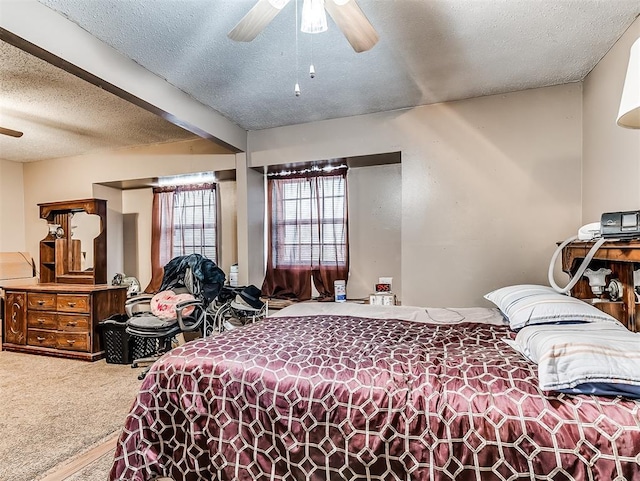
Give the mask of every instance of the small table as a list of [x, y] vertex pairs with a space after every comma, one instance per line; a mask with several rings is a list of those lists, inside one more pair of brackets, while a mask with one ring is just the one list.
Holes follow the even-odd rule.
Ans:
[[[634, 240], [630, 241], [614, 241], [604, 243], [595, 254], [589, 267], [594, 270], [601, 268], [606, 268], [612, 271], [607, 279], [617, 279], [623, 286], [621, 299], [614, 301], [609, 298], [606, 292], [598, 298], [595, 297], [586, 278], [582, 278], [570, 292], [573, 297], [589, 301], [596, 307], [611, 315], [623, 323], [629, 330], [638, 331], [640, 327], [636, 320], [640, 307], [637, 302], [634, 279], [634, 272], [640, 269], [640, 241]], [[575, 272], [595, 242], [591, 241], [574, 241], [566, 246], [562, 252], [562, 270], [572, 276]]]

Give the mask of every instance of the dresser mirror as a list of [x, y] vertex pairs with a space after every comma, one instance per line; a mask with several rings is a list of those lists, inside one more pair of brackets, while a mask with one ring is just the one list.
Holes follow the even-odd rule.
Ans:
[[98, 199], [83, 199], [79, 200], [39, 204], [41, 218], [46, 219], [48, 226], [48, 234], [40, 243], [40, 283], [106, 284], [106, 234], [106, 200]]
[[71, 236], [72, 248], [70, 254], [70, 271], [77, 272], [84, 272], [93, 270], [94, 265], [93, 244], [93, 240], [100, 234], [101, 228], [101, 220], [99, 216], [94, 214], [90, 214], [84, 211], [72, 213], [71, 222]]

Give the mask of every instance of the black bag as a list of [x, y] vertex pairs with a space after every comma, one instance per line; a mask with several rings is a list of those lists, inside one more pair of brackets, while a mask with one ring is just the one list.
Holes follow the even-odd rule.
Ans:
[[186, 287], [194, 296], [202, 298], [208, 303], [212, 302], [219, 294], [224, 285], [226, 277], [223, 271], [213, 261], [198, 254], [190, 254], [188, 255], [176, 257], [167, 263], [164, 267], [163, 279], [160, 291], [170, 290], [181, 287]]

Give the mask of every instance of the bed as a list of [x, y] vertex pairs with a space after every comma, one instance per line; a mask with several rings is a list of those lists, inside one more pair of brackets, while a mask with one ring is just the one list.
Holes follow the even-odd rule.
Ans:
[[119, 438], [109, 479], [139, 481], [166, 477], [176, 480], [472, 480], [631, 480], [640, 478], [640, 402], [617, 396], [572, 395], [542, 391], [538, 386], [536, 366], [503, 341], [515, 337], [498, 308], [434, 309], [327, 303], [302, 303], [287, 308], [251, 326], [187, 343], [161, 358], [147, 375]]

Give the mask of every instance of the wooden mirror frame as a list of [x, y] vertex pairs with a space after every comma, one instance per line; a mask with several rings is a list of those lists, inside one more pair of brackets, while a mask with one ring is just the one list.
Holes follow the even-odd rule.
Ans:
[[[106, 199], [88, 199], [38, 204], [40, 211], [40, 217], [46, 220], [49, 225], [59, 225], [62, 229], [62, 235], [58, 236], [50, 229], [48, 234], [40, 243], [40, 283], [95, 284], [107, 284], [106, 264], [107, 244], [106, 215], [107, 217]], [[100, 222], [99, 235], [93, 239], [93, 269], [89, 271], [82, 271], [78, 266], [73, 264], [73, 259], [78, 259], [78, 253], [74, 253], [73, 249], [78, 245], [72, 240], [71, 217], [78, 212], [83, 212], [99, 216]]]

